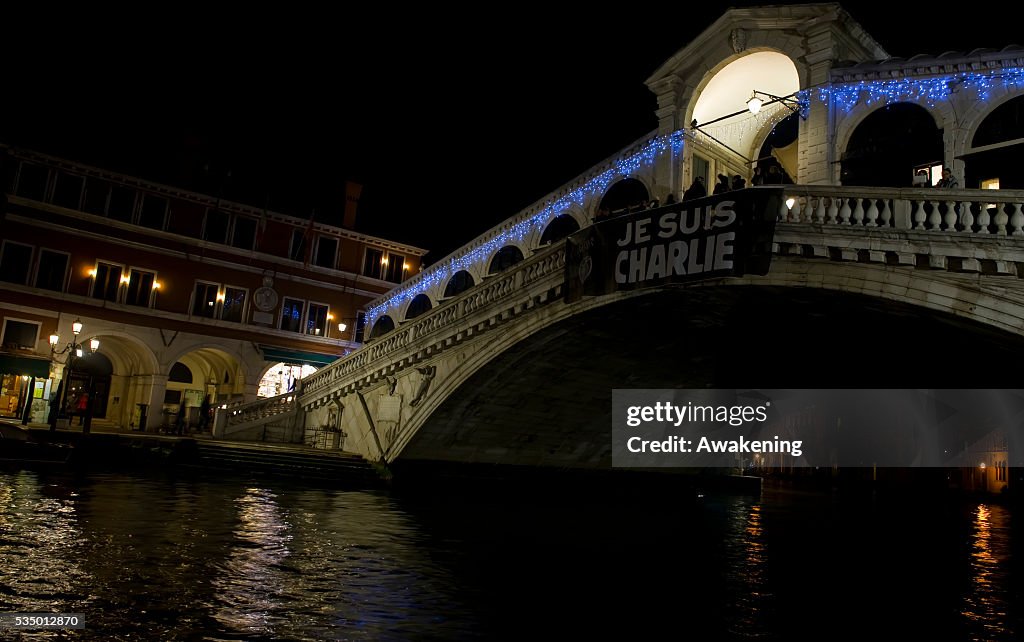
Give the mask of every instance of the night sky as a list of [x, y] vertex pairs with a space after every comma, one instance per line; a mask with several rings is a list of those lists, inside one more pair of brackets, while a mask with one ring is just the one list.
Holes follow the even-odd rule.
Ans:
[[[661, 5], [640, 3], [618, 12], [582, 17], [490, 5], [473, 14], [433, 7], [371, 12], [353, 10], [338, 18], [313, 11], [234, 15], [189, 13], [96, 16], [26, 17], [17, 28], [5, 27], [4, 103], [0, 113], [0, 141], [301, 216], [317, 210], [317, 219], [328, 221], [340, 208], [345, 177], [364, 183], [358, 229], [435, 250], [426, 258], [433, 261], [655, 128], [655, 99], [642, 82], [663, 62], [721, 15], [722, 5], [688, 6], [670, 19]], [[1022, 39], [1015, 20], [998, 20], [996, 5], [975, 3], [948, 12], [922, 3], [842, 4], [891, 54], [899, 56], [983, 47], [1001, 48]]]

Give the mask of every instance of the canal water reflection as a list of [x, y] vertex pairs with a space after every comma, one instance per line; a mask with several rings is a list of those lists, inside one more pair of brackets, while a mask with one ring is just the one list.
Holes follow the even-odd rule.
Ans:
[[[767, 640], [913, 637], [917, 639], [1012, 640], [1021, 632], [1018, 568], [1013, 561], [1021, 540], [1006, 506], [775, 489], [758, 496], [696, 496], [670, 484], [657, 483], [624, 489], [616, 485], [565, 484], [566, 488], [483, 488], [471, 483], [463, 492], [406, 494], [311, 488], [279, 481], [219, 480], [97, 473], [74, 477], [26, 471], [0, 471], [0, 612], [77, 612], [86, 614], [88, 629], [73, 635], [78, 640], [362, 640], [583, 638], [596, 636], [635, 639]], [[62, 633], [38, 632], [23, 639], [65, 639]]]

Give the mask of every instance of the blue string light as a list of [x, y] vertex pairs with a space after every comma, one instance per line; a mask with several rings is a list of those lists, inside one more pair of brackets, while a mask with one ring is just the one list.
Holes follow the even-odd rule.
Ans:
[[1014, 67], [986, 73], [965, 72], [922, 78], [906, 78], [849, 83], [801, 90], [798, 94], [800, 101], [807, 101], [811, 95], [821, 102], [827, 104], [831, 101], [841, 110], [848, 112], [863, 98], [866, 105], [904, 101], [921, 101], [933, 108], [937, 102], [947, 99], [953, 92], [961, 90], [977, 90], [979, 100], [985, 101], [989, 99], [992, 90], [999, 87], [1010, 89], [1024, 87], [1024, 68]]
[[[636, 173], [667, 150], [679, 155], [684, 145], [685, 129], [654, 138], [637, 153], [615, 162], [612, 167], [547, 205], [534, 215], [517, 223], [484, 243], [423, 272], [415, 283], [404, 287], [367, 311], [367, 322], [370, 327], [388, 311], [399, 307], [416, 296], [448, 280], [460, 270], [469, 270], [474, 266], [485, 261], [501, 248], [514, 242], [521, 243], [534, 230], [542, 230], [553, 219], [575, 205], [581, 207], [589, 196], [606, 191], [612, 182]], [[965, 72], [920, 78], [906, 78], [837, 84], [801, 90], [795, 94], [801, 114], [806, 117], [812, 98], [848, 113], [863, 99], [866, 105], [906, 101], [923, 102], [932, 108], [958, 90], [977, 90], [979, 100], [988, 100], [993, 89], [1000, 87], [1007, 89], [1024, 88], [1024, 67], [1013, 67], [985, 73]]]
[[686, 130], [678, 130], [669, 134], [654, 138], [636, 153], [614, 162], [613, 166], [571, 191], [548, 204], [532, 216], [521, 221], [475, 248], [428, 269], [418, 277], [418, 281], [408, 286], [399, 286], [399, 291], [367, 310], [367, 324], [369, 328], [388, 311], [397, 308], [418, 295], [449, 280], [456, 273], [482, 263], [503, 247], [515, 243], [521, 243], [534, 230], [542, 230], [555, 218], [575, 206], [582, 207], [589, 196], [604, 193], [614, 181], [637, 173], [641, 168], [651, 165], [657, 157], [670, 150], [674, 154], [679, 154], [683, 148]]

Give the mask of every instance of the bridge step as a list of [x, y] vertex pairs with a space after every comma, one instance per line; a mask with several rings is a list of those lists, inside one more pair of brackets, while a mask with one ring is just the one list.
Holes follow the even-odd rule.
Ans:
[[380, 486], [384, 481], [374, 467], [358, 455], [328, 451], [317, 451], [305, 448], [202, 441], [197, 441], [197, 465], [201, 467], [270, 474], [329, 482], [367, 486]]

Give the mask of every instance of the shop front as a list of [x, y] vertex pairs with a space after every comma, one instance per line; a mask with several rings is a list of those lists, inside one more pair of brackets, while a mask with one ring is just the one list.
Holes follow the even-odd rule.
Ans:
[[[14, 354], [0, 354], [0, 418], [13, 419], [23, 419], [28, 404], [30, 413], [35, 411], [35, 406], [45, 406], [45, 399], [49, 374], [50, 360]], [[29, 420], [33, 420], [30, 414]]]

